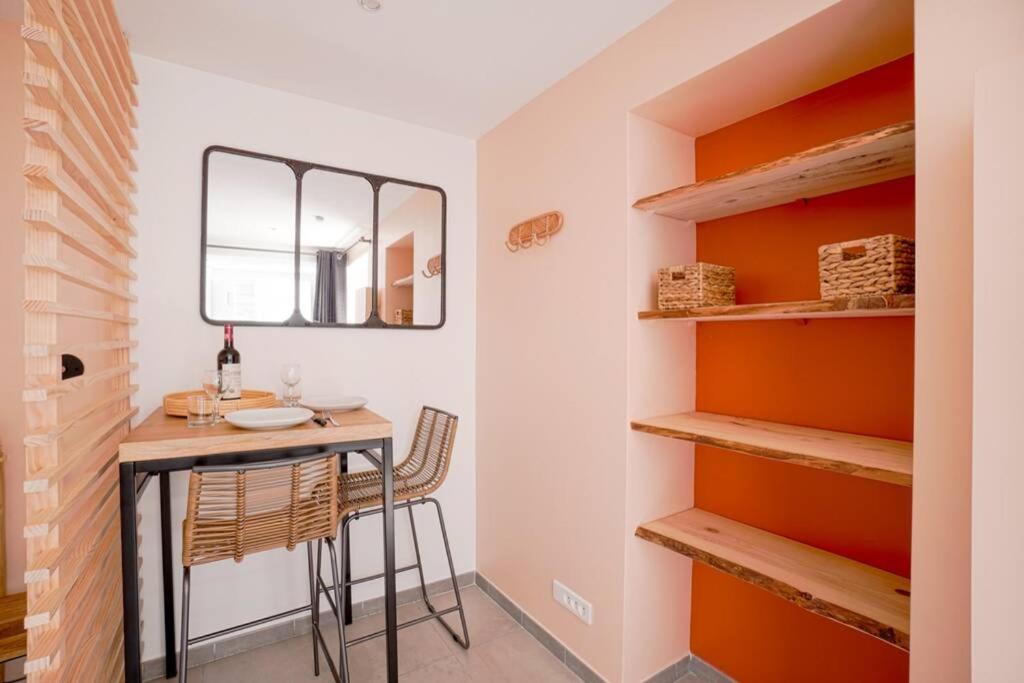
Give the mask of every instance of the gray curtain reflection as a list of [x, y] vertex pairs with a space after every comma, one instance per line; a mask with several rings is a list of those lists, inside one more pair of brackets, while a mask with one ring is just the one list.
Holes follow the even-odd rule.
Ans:
[[316, 275], [314, 291], [314, 301], [313, 314], [315, 322], [328, 323], [346, 322], [346, 291], [347, 287], [346, 278], [347, 255], [343, 252], [336, 250], [317, 250], [316, 255]]

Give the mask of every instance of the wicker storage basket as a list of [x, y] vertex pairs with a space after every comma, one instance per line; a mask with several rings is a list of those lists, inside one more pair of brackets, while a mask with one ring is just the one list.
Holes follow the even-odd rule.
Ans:
[[915, 244], [913, 239], [891, 234], [821, 246], [818, 251], [818, 267], [821, 299], [832, 299], [913, 293], [915, 278]]
[[663, 310], [676, 310], [699, 307], [735, 305], [735, 268], [705, 263], [697, 263], [690, 265], [661, 268], [658, 272], [658, 309]]

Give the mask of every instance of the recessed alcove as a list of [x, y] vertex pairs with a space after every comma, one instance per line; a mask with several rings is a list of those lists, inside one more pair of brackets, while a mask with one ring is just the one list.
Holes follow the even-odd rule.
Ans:
[[[838, 670], [839, 679], [906, 677], [909, 641], [909, 594], [886, 597], [886, 625], [877, 620], [873, 592], [879, 584], [909, 586], [914, 297], [820, 302], [817, 287], [817, 245], [892, 232], [914, 236], [913, 9], [912, 2], [843, 2], [825, 10], [728, 61], [667, 88], [660, 96], [634, 107], [629, 118], [628, 197], [629, 352], [628, 409], [635, 431], [628, 436], [627, 528], [639, 536], [626, 545], [626, 617], [653, 612], [663, 621], [670, 610], [686, 627], [688, 650], [739, 680], [786, 671], [796, 679]], [[656, 300], [656, 268], [699, 261], [737, 268], [737, 306], [659, 312]], [[808, 557], [863, 577], [851, 583], [838, 619], [818, 602], [791, 599], [794, 586], [818, 599], [800, 578]], [[741, 553], [724, 553], [698, 532], [668, 541], [663, 520], [684, 520], [704, 515], [747, 530]], [[882, 453], [895, 459], [877, 472], [849, 462]], [[866, 174], [849, 182], [834, 182], [835, 172], [860, 163]], [[799, 662], [785, 653], [810, 647], [816, 653]], [[732, 646], [740, 636], [758, 645], [743, 651]], [[693, 411], [715, 414], [716, 423], [692, 419]], [[671, 416], [671, 429], [655, 428]], [[807, 182], [817, 172], [825, 183]]]

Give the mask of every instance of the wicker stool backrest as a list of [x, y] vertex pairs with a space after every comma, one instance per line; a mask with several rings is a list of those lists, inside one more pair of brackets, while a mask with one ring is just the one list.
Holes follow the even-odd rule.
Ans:
[[190, 474], [186, 516], [184, 523], [182, 560], [185, 567], [230, 558], [238, 562], [249, 554], [282, 547], [292, 550], [300, 543], [326, 537], [335, 538], [338, 524], [338, 455], [317, 455], [244, 465], [195, 467]]
[[449, 467], [459, 418], [452, 414], [432, 407], [424, 406], [421, 411], [415, 434], [408, 457], [398, 466], [396, 474], [404, 479], [404, 488], [425, 494], [437, 489], [446, 477]]

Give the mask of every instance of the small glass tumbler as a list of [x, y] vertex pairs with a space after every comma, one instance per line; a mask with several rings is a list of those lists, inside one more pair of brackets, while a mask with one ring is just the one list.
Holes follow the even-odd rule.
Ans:
[[216, 423], [216, 407], [215, 400], [205, 395], [196, 394], [188, 396], [187, 400], [188, 418], [188, 427], [200, 427], [211, 426]]

